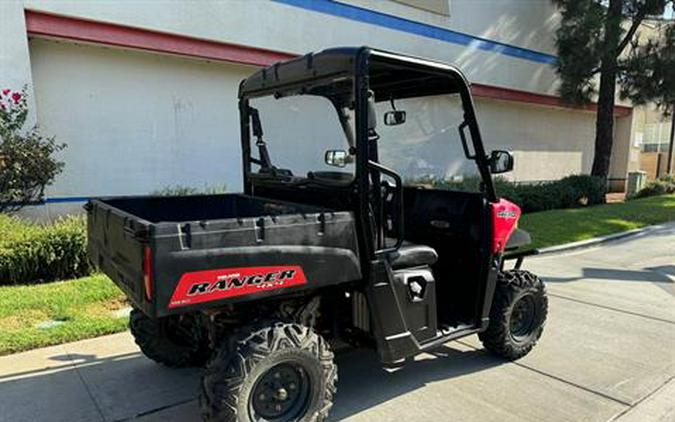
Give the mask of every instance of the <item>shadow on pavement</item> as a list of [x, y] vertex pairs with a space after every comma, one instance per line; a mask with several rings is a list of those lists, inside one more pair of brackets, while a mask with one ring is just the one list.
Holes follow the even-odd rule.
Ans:
[[[47, 359], [65, 363], [46, 369], [27, 371], [0, 378], [0, 420], [33, 422], [42, 420], [71, 422], [88, 421], [125, 421], [160, 412], [164, 422], [185, 420], [185, 411], [180, 417], [169, 409], [194, 401], [199, 380], [200, 369], [168, 369], [149, 360], [138, 353], [130, 353], [102, 359], [90, 354], [54, 355]], [[439, 380], [445, 380], [497, 366], [504, 362], [481, 351], [456, 349], [445, 346], [395, 370], [383, 369], [375, 352], [363, 349], [349, 350], [338, 354], [339, 378], [337, 399], [330, 420], [340, 420]], [[189, 416], [190, 420], [200, 420], [196, 404], [188, 407], [194, 410], [194, 418]]]
[[[66, 354], [49, 356], [48, 360], [65, 362], [59, 365], [6, 375], [0, 378], [0, 421], [25, 422], [45, 421], [56, 422], [124, 421], [157, 409], [182, 403], [194, 399], [198, 384], [199, 369], [169, 369], [154, 363], [137, 352], [102, 358], [91, 355]], [[194, 420], [199, 420], [197, 413]]]
[[564, 277], [542, 276], [546, 282], [557, 283], [563, 283], [577, 281], [584, 279], [597, 280], [620, 281], [646, 282], [659, 283], [673, 283], [673, 280], [666, 274], [675, 274], [675, 267], [670, 266], [645, 268], [641, 270], [616, 269], [584, 267], [580, 276], [570, 277]]
[[647, 270], [654, 271], [656, 272], [669, 275], [671, 276], [675, 276], [675, 265], [662, 265], [660, 266], [648, 267], [644, 269]]
[[56, 365], [25, 371], [9, 373], [0, 376], [0, 383], [4, 382], [5, 379], [26, 378], [33, 376], [38, 376], [42, 373], [45, 374], [65, 369], [73, 369], [73, 364], [83, 365], [104, 364], [130, 357], [138, 357], [142, 355], [138, 352], [134, 352], [105, 358], [98, 358], [94, 355], [89, 354], [85, 355], [73, 354], [64, 354], [51, 356], [47, 359], [56, 361], [65, 362], [63, 365]]
[[339, 373], [338, 392], [330, 420], [341, 420], [407, 393], [424, 387], [431, 382], [449, 379], [495, 367], [504, 364], [504, 361], [494, 357], [481, 350], [459, 350], [445, 345], [433, 352], [433, 356], [425, 355], [394, 371], [384, 370], [375, 352], [367, 350], [356, 350], [348, 352], [338, 358]]

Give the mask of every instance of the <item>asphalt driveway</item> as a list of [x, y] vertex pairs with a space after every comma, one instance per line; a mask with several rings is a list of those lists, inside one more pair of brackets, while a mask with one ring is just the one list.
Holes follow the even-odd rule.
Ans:
[[[339, 391], [331, 419], [350, 421], [608, 421], [675, 421], [675, 320], [675, 224], [668, 224], [636, 236], [594, 249], [529, 259], [524, 266], [545, 278], [550, 296], [549, 322], [540, 343], [530, 355], [515, 363], [505, 363], [485, 353], [475, 337], [450, 343], [433, 354], [422, 355], [413, 363], [393, 373], [382, 369], [372, 351], [351, 350], [337, 357], [340, 370]], [[141, 356], [128, 332], [0, 358], [0, 421], [159, 421], [199, 421], [195, 396], [199, 370], [168, 370]]]

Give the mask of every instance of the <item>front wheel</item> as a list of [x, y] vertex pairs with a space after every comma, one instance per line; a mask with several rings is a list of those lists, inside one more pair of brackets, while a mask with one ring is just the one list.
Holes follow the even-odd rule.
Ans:
[[499, 272], [496, 288], [490, 313], [490, 319], [488, 328], [478, 335], [486, 349], [495, 354], [510, 360], [515, 360], [521, 358], [531, 351], [542, 334], [547, 315], [548, 301], [543, 281], [535, 275], [527, 271], [521, 270]]
[[336, 388], [337, 372], [332, 353], [324, 339], [308, 327], [294, 323], [273, 321], [244, 329], [240, 338], [228, 341], [214, 356], [207, 366], [202, 379], [200, 401], [203, 419], [208, 422], [263, 422], [267, 421], [282, 422], [294, 422], [299, 421], [320, 422], [326, 418], [331, 407]]

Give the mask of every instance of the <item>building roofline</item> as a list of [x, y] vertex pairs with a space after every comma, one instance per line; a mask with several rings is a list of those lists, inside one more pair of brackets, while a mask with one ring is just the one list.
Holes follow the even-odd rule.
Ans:
[[117, 46], [121, 47], [173, 54], [184, 56], [259, 66], [268, 66], [279, 61], [284, 61], [298, 56], [288, 53], [203, 39], [110, 23], [52, 14], [26, 9], [25, 14], [28, 35], [72, 40]]

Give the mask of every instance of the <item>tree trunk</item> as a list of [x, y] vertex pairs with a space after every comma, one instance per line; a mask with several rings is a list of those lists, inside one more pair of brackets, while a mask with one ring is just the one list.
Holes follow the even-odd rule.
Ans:
[[673, 159], [675, 139], [675, 103], [672, 106], [673, 113], [671, 115], [671, 128], [669, 146], [668, 152], [667, 169], [667, 175], [673, 175], [675, 170], [673, 168]]
[[598, 176], [604, 178], [608, 176], [613, 143], [614, 115], [616, 72], [616, 60], [613, 64], [609, 63], [606, 66], [603, 61], [600, 85], [596, 122], [596, 132], [594, 158], [591, 173], [594, 176]]
[[604, 49], [601, 66], [600, 83], [596, 123], [595, 151], [591, 174], [606, 179], [608, 175], [613, 142], [615, 95], [617, 72], [617, 55], [621, 34], [622, 0], [610, 0], [605, 25]]

